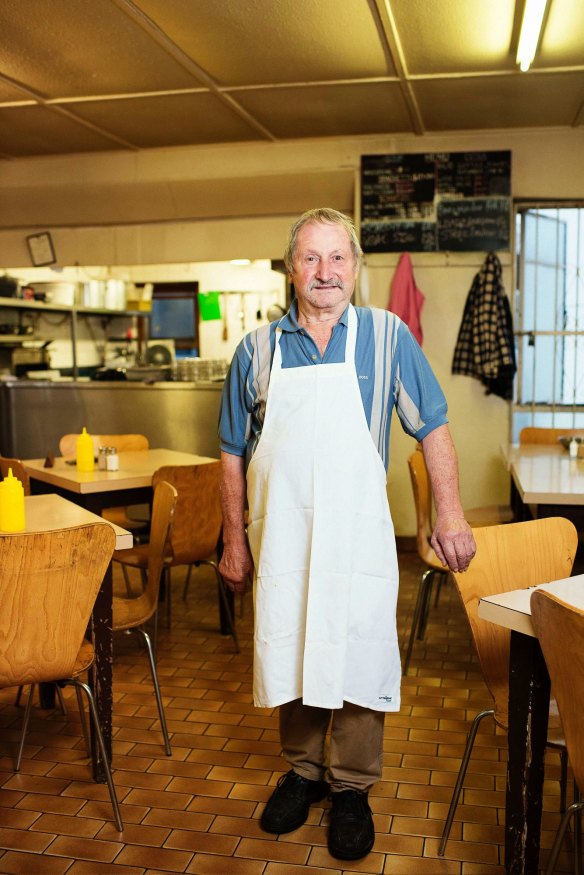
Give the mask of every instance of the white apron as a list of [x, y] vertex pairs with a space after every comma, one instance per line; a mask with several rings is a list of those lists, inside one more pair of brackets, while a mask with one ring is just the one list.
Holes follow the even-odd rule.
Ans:
[[283, 369], [280, 346], [281, 328], [276, 328], [276, 340], [263, 431], [247, 472], [249, 515], [248, 535], [254, 562], [255, 651], [254, 668], [254, 703], [261, 707], [273, 707], [301, 698], [306, 705], [340, 709], [345, 701], [379, 711], [399, 711], [401, 670], [396, 628], [398, 573], [394, 533], [387, 500], [385, 468], [370, 436], [354, 366], [357, 320], [355, 309], [350, 305], [345, 362]]

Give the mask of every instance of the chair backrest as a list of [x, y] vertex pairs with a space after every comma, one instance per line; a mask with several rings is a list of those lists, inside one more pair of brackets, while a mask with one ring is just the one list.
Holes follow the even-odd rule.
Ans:
[[170, 542], [170, 536], [178, 499], [178, 493], [175, 487], [167, 481], [163, 480], [156, 483], [154, 490], [148, 547], [148, 562], [147, 583], [144, 593], [149, 603], [150, 617], [158, 607], [158, 597], [161, 575], [167, 546]]
[[183, 466], [164, 466], [157, 470], [153, 477], [153, 487], [163, 480], [172, 484], [177, 490], [178, 498], [169, 540], [173, 564], [189, 564], [210, 557], [216, 550], [222, 524], [222, 516], [220, 496], [220, 487], [221, 465], [219, 461]]
[[542, 590], [535, 590], [530, 599], [533, 625], [539, 640], [548, 670], [564, 733], [569, 758], [578, 787], [584, 791], [584, 746], [581, 741], [584, 736], [584, 712], [582, 706], [584, 699], [584, 612], [563, 602], [555, 596]]
[[568, 428], [552, 428], [530, 427], [525, 427], [520, 431], [519, 438], [520, 445], [529, 444], [557, 444], [559, 438], [563, 436], [569, 437], [581, 435], [584, 439], [584, 428], [576, 428], [572, 429]]
[[23, 485], [23, 490], [25, 495], [30, 495], [30, 480], [29, 476], [20, 460], [4, 457], [0, 457], [0, 471], [1, 479], [3, 479], [7, 476], [9, 469], [12, 469], [13, 476], [17, 478]]
[[[119, 452], [145, 450], [149, 449], [149, 442], [147, 437], [141, 434], [93, 435], [91, 435], [94, 445], [94, 450], [97, 455], [100, 446], [115, 446]], [[64, 434], [59, 441], [59, 451], [62, 456], [74, 456], [76, 452], [76, 442], [79, 434]]]
[[419, 444], [417, 448], [409, 457], [408, 463], [414, 498], [416, 517], [416, 541], [418, 553], [421, 559], [428, 564], [442, 567], [430, 544], [430, 540], [432, 532], [432, 508], [433, 500], [431, 486], [421, 446]]
[[111, 526], [105, 523], [91, 524], [48, 532], [0, 535], [0, 594], [2, 606], [0, 613], [0, 687], [55, 680], [71, 676], [95, 600], [115, 547], [115, 534]]
[[178, 497], [177, 490], [167, 481], [161, 480], [155, 486], [152, 507], [150, 530], [150, 536], [148, 544], [148, 561], [146, 585], [142, 593], [136, 598], [114, 598], [114, 629], [118, 631], [135, 627], [148, 621], [154, 614], [158, 606], [158, 598], [162, 571]]
[[536, 520], [472, 529], [478, 550], [468, 569], [465, 573], [452, 572], [452, 576], [457, 587], [469, 621], [473, 640], [485, 682], [495, 702], [495, 718], [500, 726], [507, 727], [510, 631], [478, 617], [478, 603], [482, 597], [516, 589], [526, 588], [570, 576], [578, 541], [577, 531], [569, 520], [557, 516]]

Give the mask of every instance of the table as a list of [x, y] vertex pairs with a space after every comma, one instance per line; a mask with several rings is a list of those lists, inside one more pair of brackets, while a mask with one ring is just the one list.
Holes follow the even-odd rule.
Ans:
[[[102, 728], [107, 751], [111, 761], [112, 721], [112, 575], [110, 563], [96, 599], [91, 618], [90, 625], [95, 652], [95, 660], [90, 672], [90, 683], [94, 692], [98, 714]], [[26, 533], [44, 532], [96, 522], [112, 526], [116, 535], [115, 549], [130, 549], [133, 543], [132, 534], [57, 494], [24, 496], [25, 506]], [[41, 705], [49, 708], [54, 700], [54, 688], [50, 685], [41, 685]], [[105, 777], [93, 744], [93, 772], [96, 780], [104, 781]], [[51, 695], [47, 694], [47, 686], [51, 689]]]
[[580, 530], [584, 529], [584, 458], [571, 459], [567, 451], [560, 444], [552, 445], [527, 445], [511, 446], [503, 452], [512, 483], [512, 502], [517, 519], [527, 519], [535, 516], [565, 516], [572, 520]]
[[[546, 665], [531, 622], [530, 598], [535, 587], [516, 590], [482, 598], [478, 606], [479, 617], [511, 630], [511, 641], [509, 675], [509, 700], [508, 759], [505, 830], [505, 864], [507, 875], [537, 875], [538, 868], [544, 770], [544, 753], [547, 735], [550, 694], [550, 683]], [[564, 601], [584, 610], [584, 574], [544, 584], [537, 588], [551, 592]]]
[[107, 507], [150, 502], [152, 495], [152, 477], [157, 469], [166, 465], [191, 465], [218, 461], [209, 457], [165, 449], [149, 449], [147, 450], [119, 452], [119, 471], [102, 471], [97, 468], [92, 472], [78, 472], [74, 464], [68, 464], [72, 460], [62, 457], [55, 458], [53, 467], [45, 467], [45, 459], [24, 460], [23, 464], [32, 481], [31, 488], [34, 492], [51, 491], [57, 491], [89, 510], [98, 514]]

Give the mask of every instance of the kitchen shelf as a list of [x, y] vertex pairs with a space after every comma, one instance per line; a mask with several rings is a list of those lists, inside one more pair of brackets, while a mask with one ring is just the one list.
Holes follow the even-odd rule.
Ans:
[[[100, 317], [109, 319], [138, 317], [145, 318], [150, 318], [150, 311], [140, 310], [125, 310], [89, 307], [77, 305], [71, 305], [14, 298], [0, 297], [0, 309], [41, 313], [62, 313], [70, 316], [70, 330], [72, 347], [73, 375], [76, 380], [78, 375], [77, 358], [77, 330], [76, 325], [78, 317]], [[20, 340], [30, 339], [23, 335]]]
[[19, 310], [31, 310], [41, 312], [54, 312], [75, 313], [80, 315], [97, 316], [124, 317], [132, 317], [136, 316], [145, 317], [150, 317], [150, 311], [140, 310], [125, 310], [88, 307], [79, 305], [71, 305], [14, 298], [4, 298], [0, 297], [0, 308]]

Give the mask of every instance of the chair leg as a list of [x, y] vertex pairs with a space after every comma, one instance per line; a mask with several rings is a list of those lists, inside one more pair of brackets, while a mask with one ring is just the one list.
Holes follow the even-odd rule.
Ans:
[[[445, 573], [436, 570], [426, 591], [424, 600], [422, 606], [418, 627], [417, 638], [419, 640], [424, 640], [427, 626], [431, 602], [431, 593], [435, 575], [438, 591], [441, 586], [441, 583]], [[436, 598], [435, 604], [439, 603]]]
[[580, 800], [580, 794], [576, 782], [574, 782], [574, 803], [582, 806], [575, 812], [574, 833], [574, 860], [575, 858], [574, 871], [575, 875], [582, 875], [582, 808], [584, 807]]
[[[60, 690], [57, 685], [56, 689], [60, 704], [61, 712], [65, 717], [67, 713], [67, 709]], [[24, 687], [21, 684], [18, 688], [17, 693], [15, 700], [15, 707], [19, 707]]]
[[60, 704], [61, 712], [63, 716], [67, 716], [67, 710], [66, 706], [60, 686], [56, 683], [55, 688], [56, 694]]
[[25, 740], [30, 718], [35, 685], [31, 683], [26, 705], [21, 733], [21, 737], [15, 767], [15, 771], [19, 771], [21, 763], [24, 748]]
[[186, 601], [191, 577], [192, 569], [193, 565], [189, 565], [183, 589], [183, 594], [182, 596], [184, 601]]
[[465, 748], [453, 794], [438, 851], [438, 856], [444, 856], [445, 848], [449, 835], [465, 777], [477, 732], [481, 721], [488, 716], [494, 716], [494, 709], [490, 709], [481, 712], [476, 715], [472, 723], [468, 734]]
[[434, 569], [428, 569], [423, 575], [421, 579], [409, 637], [403, 669], [403, 676], [407, 675], [415, 637], [419, 625], [423, 607], [428, 603], [431, 590], [433, 577], [438, 571]]
[[[572, 815], [576, 814], [579, 820], [579, 813], [584, 807], [584, 802], [577, 801], [568, 807], [563, 816], [556, 834], [545, 871], [545, 875], [551, 875], [554, 871], [568, 823]], [[576, 826], [575, 828], [576, 832], [580, 828]], [[579, 843], [575, 842], [576, 848]]]
[[142, 628], [138, 627], [132, 630], [142, 636], [147, 650], [152, 678], [162, 731], [167, 757], [172, 755], [169, 739], [164, 709], [161, 694], [154, 655], [150, 637], [146, 631]]
[[87, 723], [85, 711], [82, 698], [81, 691], [77, 685], [75, 685], [75, 690], [82, 729], [86, 750], [89, 757], [91, 757], [91, 744], [88, 726]]
[[567, 789], [568, 767], [568, 760], [567, 749], [564, 747], [559, 750], [560, 756], [560, 764], [561, 768], [560, 777], [560, 813], [563, 815], [566, 810]]
[[171, 569], [167, 565], [163, 570], [165, 589], [166, 611], [166, 622], [167, 628], [170, 628], [171, 622]]
[[216, 577], [222, 601], [233, 639], [236, 653], [240, 653], [240, 649], [233, 616], [228, 599], [224, 581], [215, 562], [211, 560], [201, 560], [201, 564], [206, 564], [212, 566], [215, 572]]
[[107, 782], [115, 818], [116, 825], [119, 832], [123, 832], [123, 825], [116, 793], [111, 771], [107, 756], [94, 698], [90, 687], [85, 683], [76, 678], [73, 678], [63, 682], [73, 685], [85, 691], [94, 728], [96, 738]]

